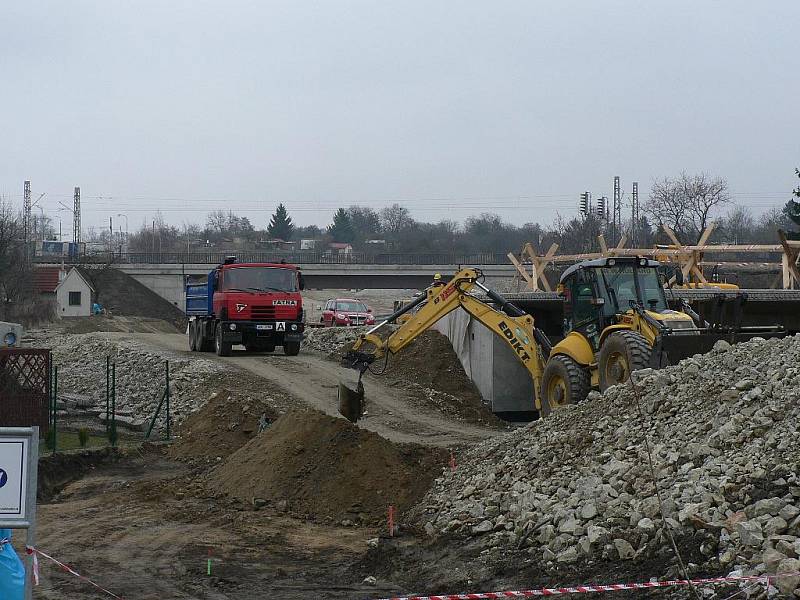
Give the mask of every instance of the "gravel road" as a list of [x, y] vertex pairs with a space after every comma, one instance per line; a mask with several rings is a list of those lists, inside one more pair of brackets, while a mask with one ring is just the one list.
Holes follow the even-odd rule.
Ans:
[[[354, 383], [356, 374], [317, 354], [303, 353], [295, 357], [284, 356], [280, 351], [273, 354], [250, 354], [235, 348], [231, 357], [218, 357], [212, 353], [191, 353], [187, 351], [186, 337], [181, 334], [159, 333], [136, 333], [116, 334], [112, 333], [108, 335], [136, 339], [157, 347], [230, 364], [265, 378], [285, 389], [288, 394], [312, 407], [331, 415], [337, 416], [337, 389], [340, 379]], [[368, 415], [359, 425], [395, 442], [411, 442], [443, 447], [454, 447], [471, 444], [502, 434], [504, 430], [456, 422], [431, 410], [421, 409], [409, 392], [398, 386], [388, 386], [378, 377], [369, 373], [364, 377]]]

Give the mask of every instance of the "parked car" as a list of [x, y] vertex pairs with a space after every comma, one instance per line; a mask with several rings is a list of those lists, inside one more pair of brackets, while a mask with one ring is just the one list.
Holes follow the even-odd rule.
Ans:
[[326, 326], [344, 326], [371, 325], [375, 323], [375, 319], [371, 309], [364, 302], [353, 299], [340, 298], [327, 301], [323, 310], [321, 318], [321, 322]]

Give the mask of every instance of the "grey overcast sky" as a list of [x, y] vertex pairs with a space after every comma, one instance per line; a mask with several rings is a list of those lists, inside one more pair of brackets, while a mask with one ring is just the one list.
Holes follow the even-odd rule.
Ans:
[[264, 1], [5, 1], [0, 8], [0, 194], [20, 203], [25, 178], [48, 215], [70, 221], [57, 202], [71, 203], [73, 186], [82, 186], [84, 227], [107, 225], [109, 216], [125, 213], [133, 230], [161, 210], [168, 222], [203, 221], [211, 209], [232, 209], [262, 228], [277, 203], [283, 201], [298, 224], [327, 224], [336, 206], [405, 204], [419, 220], [458, 219], [490, 210], [513, 222], [551, 222], [557, 213], [574, 215], [581, 190], [611, 196], [613, 175], [620, 175], [626, 194], [637, 180], [644, 199], [654, 178], [701, 171], [727, 178], [738, 202], [760, 211], [788, 200], [800, 159], [800, 4], [799, 0], [543, 1]]

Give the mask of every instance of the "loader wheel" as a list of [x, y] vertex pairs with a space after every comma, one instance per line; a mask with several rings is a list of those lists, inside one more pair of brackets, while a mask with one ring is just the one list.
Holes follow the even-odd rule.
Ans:
[[217, 325], [215, 332], [215, 351], [218, 356], [231, 356], [232, 352], [232, 344], [229, 342], [224, 342], [222, 336], [222, 325]]
[[585, 399], [590, 389], [590, 376], [588, 371], [568, 356], [558, 354], [548, 360], [542, 378], [540, 398], [541, 403], [540, 416], [545, 419], [552, 411], [567, 405], [579, 403]]
[[615, 331], [604, 341], [598, 354], [599, 384], [602, 392], [610, 387], [628, 381], [632, 372], [649, 366], [652, 349], [642, 335], [636, 331]]

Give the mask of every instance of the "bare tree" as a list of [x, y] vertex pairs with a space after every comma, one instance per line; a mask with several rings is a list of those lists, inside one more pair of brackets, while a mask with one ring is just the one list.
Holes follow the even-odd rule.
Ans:
[[665, 224], [675, 231], [680, 233], [684, 232], [688, 224], [688, 207], [679, 180], [666, 178], [652, 183], [649, 199], [644, 208], [645, 213], [651, 216], [655, 222]]
[[680, 179], [694, 232], [699, 235], [707, 226], [711, 212], [729, 203], [731, 199], [726, 179], [720, 177], [712, 178], [704, 173], [692, 176], [683, 173]]
[[731, 201], [727, 181], [719, 177], [713, 178], [705, 173], [690, 176], [684, 172], [677, 178], [672, 179], [668, 178], [653, 183], [649, 199], [644, 209], [656, 222], [666, 224], [677, 232], [697, 238], [707, 226], [712, 212]]
[[413, 224], [413, 220], [410, 215], [410, 211], [406, 208], [396, 203], [393, 205], [383, 208], [380, 213], [382, 227], [384, 231], [395, 236], [405, 228]]
[[748, 243], [752, 241], [755, 234], [756, 224], [751, 212], [748, 208], [741, 206], [734, 206], [722, 221], [722, 233], [727, 243], [736, 244]]
[[17, 299], [23, 294], [26, 281], [28, 281], [27, 273], [29, 265], [25, 259], [25, 252], [23, 236], [22, 218], [14, 209], [11, 203], [0, 197], [0, 303], [12, 302]]

